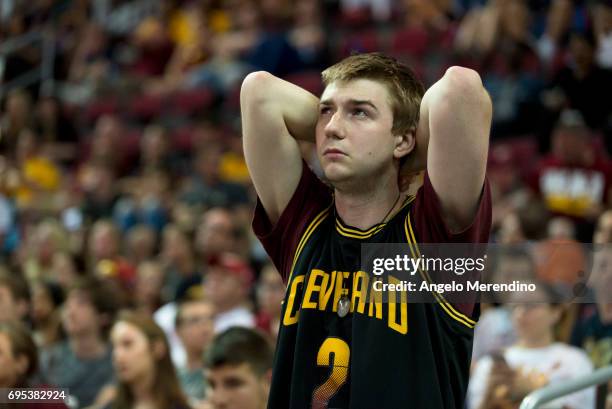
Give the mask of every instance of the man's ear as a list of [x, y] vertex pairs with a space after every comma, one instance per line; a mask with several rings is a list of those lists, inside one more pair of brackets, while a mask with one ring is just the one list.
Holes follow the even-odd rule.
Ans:
[[416, 145], [416, 128], [412, 127], [409, 131], [404, 133], [400, 134], [394, 136], [395, 140], [394, 154], [394, 158], [399, 159], [403, 158], [409, 154], [415, 149]]

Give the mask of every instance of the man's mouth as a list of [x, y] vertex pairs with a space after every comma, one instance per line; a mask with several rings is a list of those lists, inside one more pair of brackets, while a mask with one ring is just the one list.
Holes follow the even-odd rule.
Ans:
[[342, 151], [338, 149], [334, 148], [326, 148], [323, 154], [325, 156], [346, 156], [346, 154]]

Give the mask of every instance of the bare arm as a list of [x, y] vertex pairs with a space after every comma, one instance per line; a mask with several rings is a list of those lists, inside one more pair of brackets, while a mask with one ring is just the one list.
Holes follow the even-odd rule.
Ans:
[[426, 165], [430, 180], [442, 204], [444, 218], [452, 231], [457, 232], [468, 226], [475, 214], [482, 190], [485, 175], [492, 113], [492, 104], [478, 74], [472, 70], [460, 67], [450, 67], [440, 80], [427, 90], [421, 104], [419, 125], [417, 131], [417, 143], [416, 164], [426, 158]]
[[287, 205], [299, 182], [302, 170], [302, 161], [298, 144], [296, 139], [314, 142], [316, 124], [318, 116], [318, 98], [299, 87], [265, 72], [254, 72], [247, 76], [242, 85], [240, 98], [243, 133], [243, 146], [247, 165], [257, 193], [271, 222], [275, 223]]

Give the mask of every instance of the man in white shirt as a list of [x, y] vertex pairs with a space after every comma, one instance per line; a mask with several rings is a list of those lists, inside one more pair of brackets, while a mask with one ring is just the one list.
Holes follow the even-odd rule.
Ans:
[[205, 298], [213, 303], [216, 313], [214, 327], [215, 333], [219, 333], [231, 327], [236, 326], [251, 328], [255, 326], [255, 318], [249, 306], [248, 296], [254, 279], [252, 270], [241, 256], [233, 253], [221, 253], [220, 255], [211, 257], [203, 283]]

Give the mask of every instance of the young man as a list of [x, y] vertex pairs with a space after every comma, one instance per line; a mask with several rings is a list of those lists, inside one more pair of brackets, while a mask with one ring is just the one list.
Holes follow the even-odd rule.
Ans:
[[62, 321], [67, 340], [51, 350], [48, 357], [43, 357], [43, 365], [42, 372], [45, 380], [60, 387], [69, 389], [70, 394], [77, 399], [79, 407], [85, 407], [92, 404], [99, 391], [113, 380], [113, 369], [110, 345], [107, 338], [107, 333], [118, 307], [114, 301], [115, 295], [104, 282], [91, 278], [82, 278], [68, 293], [62, 312]]
[[180, 382], [184, 392], [192, 401], [199, 401], [203, 399], [205, 394], [205, 382], [203, 370], [203, 360], [204, 354], [212, 340], [214, 332], [214, 308], [211, 302], [201, 298], [188, 299], [179, 303], [176, 314], [175, 323], [176, 330], [179, 337], [185, 350], [187, 361], [185, 366], [179, 366], [177, 370]]
[[[243, 81], [241, 103], [245, 157], [259, 198], [253, 228], [289, 287], [283, 305], [269, 404], [269, 409], [336, 408], [349, 409], [462, 408], [466, 391], [474, 325], [479, 313], [473, 304], [452, 305], [444, 301], [433, 304], [388, 304], [376, 299], [369, 285], [370, 277], [360, 271], [360, 247], [362, 243], [407, 243], [416, 251], [416, 243], [487, 242], [491, 220], [490, 197], [484, 181], [492, 106], [476, 71], [454, 66], [423, 95], [423, 88], [406, 66], [380, 54], [353, 55], [322, 73], [326, 87], [320, 100], [302, 89], [262, 71], [251, 74]], [[318, 180], [301, 159], [297, 140], [315, 141], [319, 161], [333, 189]], [[413, 199], [402, 194], [403, 176], [426, 167], [424, 185]]]
[[210, 258], [203, 284], [204, 297], [212, 303], [215, 311], [214, 332], [219, 333], [231, 327], [236, 326], [251, 328], [255, 326], [255, 317], [249, 306], [249, 296], [254, 278], [253, 272], [245, 260], [237, 254], [225, 252]]
[[[555, 303], [555, 299], [559, 297], [550, 286], [544, 283], [537, 283], [536, 292], [514, 292], [509, 295], [512, 323], [517, 336], [516, 342], [507, 348], [479, 360], [474, 369], [468, 393], [470, 409], [516, 408], [528, 394], [549, 384], [554, 384], [588, 375], [593, 371], [593, 367], [584, 351], [555, 340], [555, 330], [563, 311], [563, 306]], [[545, 406], [551, 408], [577, 409], [595, 407], [595, 388], [589, 388], [557, 399]]]
[[240, 327], [233, 327], [215, 337], [205, 358], [206, 374], [209, 385], [206, 408], [219, 409], [265, 409], [269, 392], [273, 352], [265, 337], [253, 330]]

